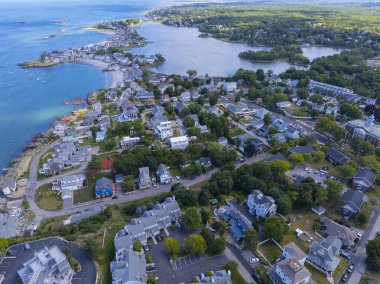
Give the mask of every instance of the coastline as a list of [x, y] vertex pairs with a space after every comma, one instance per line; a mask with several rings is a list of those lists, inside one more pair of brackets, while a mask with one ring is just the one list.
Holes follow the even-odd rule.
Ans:
[[82, 64], [87, 64], [101, 69], [106, 73], [106, 84], [105, 88], [116, 88], [118, 84], [119, 83], [123, 81], [124, 75], [122, 71], [121, 70], [113, 71], [104, 71], [108, 66], [108, 63], [101, 61], [93, 59], [83, 59], [83, 60], [76, 62]]

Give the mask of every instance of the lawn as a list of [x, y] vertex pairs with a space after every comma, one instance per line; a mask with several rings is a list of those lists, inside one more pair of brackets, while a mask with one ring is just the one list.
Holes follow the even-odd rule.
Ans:
[[258, 251], [260, 251], [271, 264], [277, 263], [276, 262], [277, 258], [281, 256], [282, 254], [282, 250], [272, 241], [270, 240], [264, 243], [259, 246], [258, 247]]
[[322, 273], [307, 263], [305, 263], [305, 267], [309, 270], [312, 275], [312, 279], [318, 284], [324, 284], [328, 283], [327, 277]]
[[348, 266], [348, 261], [345, 259], [339, 256], [338, 257], [340, 260], [340, 262], [338, 266], [334, 272], [333, 273], [333, 277], [336, 283], [339, 283], [340, 280], [343, 275], [347, 270]]
[[238, 127], [234, 127], [230, 129], [230, 135], [231, 137], [235, 137], [239, 135], [245, 134], [247, 133]]
[[52, 186], [50, 183], [45, 185], [44, 185], [37, 189], [36, 191], [36, 195], [35, 199], [39, 207], [46, 210], [52, 211], [60, 209], [63, 207], [63, 202], [60, 193], [51, 190]]

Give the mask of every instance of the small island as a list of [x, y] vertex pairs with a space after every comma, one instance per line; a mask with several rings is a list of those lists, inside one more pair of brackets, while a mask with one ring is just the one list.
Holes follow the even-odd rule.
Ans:
[[240, 58], [246, 59], [251, 61], [260, 62], [272, 62], [278, 60], [286, 60], [290, 63], [298, 65], [307, 66], [310, 62], [308, 58], [304, 56], [301, 48], [296, 46], [279, 46], [267, 51], [254, 51], [250, 50], [242, 52], [239, 55]]
[[46, 52], [45, 52], [39, 57], [41, 58], [30, 61], [27, 61], [17, 64], [23, 68], [34, 68], [49, 67], [64, 63], [63, 61], [58, 58], [53, 56]]

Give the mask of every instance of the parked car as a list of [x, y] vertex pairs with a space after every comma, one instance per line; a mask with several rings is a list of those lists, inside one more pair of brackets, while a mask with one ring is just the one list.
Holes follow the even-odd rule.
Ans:
[[354, 264], [352, 264], [348, 267], [347, 271], [348, 273], [352, 273], [354, 269]]
[[118, 197], [118, 195], [114, 195], [113, 197], [112, 195], [112, 199], [117, 199]]
[[26, 250], [30, 250], [31, 246], [30, 248], [30, 244], [26, 243], [24, 246], [25, 251]]
[[149, 246], [146, 244], [144, 244], [143, 247], [146, 252], [149, 251]]
[[9, 249], [6, 254], [9, 256], [13, 256], [15, 253], [13, 250]]
[[253, 264], [259, 262], [259, 259], [257, 258], [253, 258], [249, 260], [249, 263]]
[[162, 240], [162, 239], [160, 235], [156, 235], [155, 237], [158, 243], [159, 242]]
[[341, 281], [345, 283], [348, 279], [348, 275], [346, 274], [345, 273], [341, 279]]
[[345, 253], [344, 251], [340, 253], [341, 256], [348, 260], [352, 259], [351, 258], [351, 257], [350, 253], [346, 252]]
[[376, 234], [376, 237], [380, 237], [380, 232], [379, 230]]

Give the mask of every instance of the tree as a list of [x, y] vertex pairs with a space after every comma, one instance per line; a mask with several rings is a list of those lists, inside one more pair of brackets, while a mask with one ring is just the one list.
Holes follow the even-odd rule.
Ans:
[[133, 251], [135, 251], [140, 252], [142, 249], [142, 244], [140, 240], [137, 240], [133, 242]]
[[264, 237], [265, 238], [270, 238], [275, 240], [280, 243], [283, 237], [288, 231], [288, 226], [285, 220], [284, 221], [281, 217], [275, 216], [270, 216], [265, 220], [263, 229]]
[[9, 244], [7, 239], [3, 238], [0, 237], [0, 255], [4, 253], [5, 253], [6, 249], [8, 248]]
[[214, 234], [209, 230], [206, 228], [202, 229], [202, 230], [200, 234], [204, 239], [206, 242], [206, 244], [210, 244], [214, 242], [215, 238]]
[[201, 216], [202, 220], [202, 223], [205, 224], [206, 224], [209, 219], [210, 219], [211, 215], [211, 214], [210, 210], [203, 208], [200, 211]]
[[341, 103], [339, 110], [340, 114], [341, 114], [353, 119], [357, 119], [361, 118], [362, 112], [361, 114], [361, 110], [355, 105], [348, 103], [343, 103], [342, 105]]
[[343, 165], [339, 166], [338, 165], [338, 169], [341, 174], [344, 178], [346, 180], [350, 180], [353, 176], [355, 173], [356, 169], [352, 166], [348, 164]]
[[375, 238], [374, 240], [370, 240], [366, 245], [367, 260], [367, 264], [368, 264], [370, 268], [378, 272], [379, 270], [380, 272], [380, 238]]
[[257, 234], [256, 230], [254, 229], [246, 229], [244, 232], [245, 236], [244, 234], [243, 245], [244, 249], [252, 249], [253, 242], [255, 241]]
[[366, 224], [368, 221], [371, 215], [371, 212], [367, 210], [362, 210], [357, 216], [356, 218], [359, 224], [362, 225]]
[[192, 234], [184, 240], [184, 248], [187, 253], [190, 254], [200, 253], [203, 254], [206, 252], [207, 246], [207, 245], [204, 239], [201, 235]]
[[84, 242], [84, 248], [90, 256], [94, 259], [98, 259], [98, 258], [100, 254], [100, 250], [99, 246], [95, 240], [94, 238], [87, 238]]
[[195, 125], [195, 123], [193, 119], [191, 118], [193, 117], [187, 116], [183, 119], [183, 125], [187, 128], [196, 126]]
[[320, 105], [323, 104], [324, 100], [322, 95], [318, 94], [316, 94], [310, 97], [310, 101], [311, 101], [316, 104]]
[[304, 162], [304, 158], [302, 154], [298, 153], [293, 153], [288, 156], [288, 160], [295, 165], [297, 165]]
[[155, 276], [151, 274], [148, 275], [147, 284], [155, 284], [156, 282], [156, 276]]
[[220, 254], [225, 250], [226, 244], [224, 237], [219, 237], [213, 241], [211, 245], [211, 249], [213, 254], [216, 255]]
[[198, 228], [200, 225], [202, 221], [201, 215], [197, 209], [193, 207], [189, 207], [191, 208], [188, 208], [183, 216], [182, 221], [184, 228], [188, 231], [194, 230]]
[[122, 184], [123, 193], [124, 192], [129, 192], [134, 190], [134, 182], [132, 177], [130, 176], [129, 176], [125, 178]]
[[287, 171], [291, 168], [291, 166], [287, 161], [277, 160], [278, 161], [274, 161], [270, 164], [270, 168], [273, 174], [277, 176], [279, 176], [286, 172]]
[[375, 153], [375, 148], [369, 141], [365, 141], [362, 137], [358, 136], [356, 136], [352, 138], [351, 143], [350, 143], [354, 151], [357, 155], [363, 156], [374, 155]]
[[319, 162], [325, 159], [325, 153], [322, 151], [317, 151], [313, 154], [313, 158], [314, 162]]
[[271, 121], [271, 117], [270, 113], [266, 113], [268, 114], [265, 114], [263, 120], [266, 125], [269, 125]]
[[327, 185], [326, 189], [329, 200], [334, 201], [339, 199], [340, 198], [344, 188], [343, 184], [337, 181], [336, 181], [329, 179], [325, 179], [324, 183]]
[[279, 197], [276, 202], [278, 207], [278, 211], [282, 214], [285, 215], [289, 213], [292, 209], [293, 203], [291, 199], [288, 195], [283, 195]]
[[23, 205], [24, 209], [27, 209], [25, 210], [29, 209], [30, 205], [29, 207], [29, 201], [27, 200], [23, 200], [22, 203], [22, 207]]
[[178, 256], [180, 248], [180, 244], [177, 240], [170, 237], [169, 237], [165, 239], [164, 246], [167, 253], [171, 258], [175, 258]]

